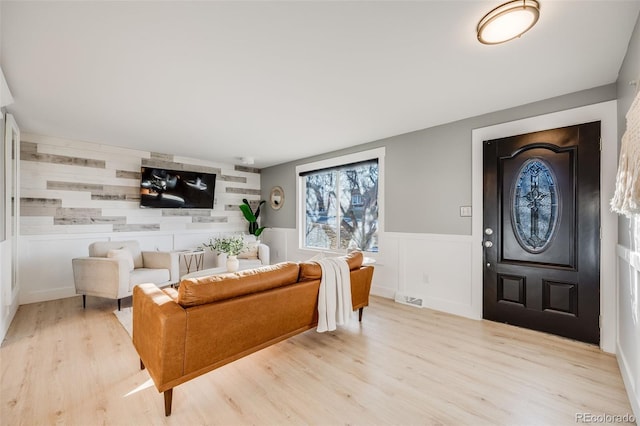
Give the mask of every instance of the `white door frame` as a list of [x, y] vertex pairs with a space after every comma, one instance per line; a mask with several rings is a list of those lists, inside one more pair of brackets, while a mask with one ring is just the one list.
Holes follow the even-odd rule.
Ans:
[[617, 100], [577, 108], [543, 115], [472, 130], [472, 203], [474, 210], [472, 221], [472, 308], [475, 318], [482, 319], [483, 271], [482, 259], [483, 255], [483, 141], [493, 139], [597, 121], [601, 121], [602, 150], [601, 155], [601, 236], [600, 311], [601, 318], [600, 337], [600, 346], [603, 351], [615, 353], [617, 304], [616, 257], [617, 231], [618, 225], [617, 216], [610, 211], [610, 201], [614, 194], [617, 163]]

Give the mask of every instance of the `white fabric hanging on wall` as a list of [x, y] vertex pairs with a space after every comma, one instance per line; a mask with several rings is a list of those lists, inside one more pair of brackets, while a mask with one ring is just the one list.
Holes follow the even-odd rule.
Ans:
[[626, 116], [627, 126], [626, 132], [622, 136], [618, 169], [616, 181], [615, 197], [611, 200], [611, 210], [619, 214], [623, 214], [630, 218], [635, 215], [640, 215], [640, 91], [637, 91], [636, 96]]

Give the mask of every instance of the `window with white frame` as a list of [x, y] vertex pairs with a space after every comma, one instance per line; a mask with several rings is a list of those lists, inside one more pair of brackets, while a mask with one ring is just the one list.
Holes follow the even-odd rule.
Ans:
[[378, 236], [380, 229], [380, 208], [379, 191], [381, 180], [381, 158], [384, 154], [383, 148], [298, 167], [300, 201], [298, 206], [301, 244], [303, 248], [341, 251], [349, 249], [358, 249], [370, 252], [378, 252]]

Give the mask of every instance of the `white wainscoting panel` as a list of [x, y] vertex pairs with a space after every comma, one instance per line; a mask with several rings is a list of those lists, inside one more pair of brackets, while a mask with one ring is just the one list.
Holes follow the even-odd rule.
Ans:
[[376, 259], [375, 269], [373, 279], [371, 292], [376, 295], [393, 299], [400, 288], [399, 271], [400, 273], [399, 255], [401, 243], [401, 239], [397, 238], [394, 234], [386, 233], [379, 233], [379, 243], [380, 251], [371, 257]]
[[[292, 261], [304, 261], [309, 259], [320, 253], [324, 253], [329, 256], [336, 255], [343, 255], [345, 252], [334, 252], [318, 250], [299, 249], [298, 235], [296, 230], [291, 228], [269, 228], [262, 233], [261, 240], [270, 246], [271, 263], [275, 263], [287, 260]], [[378, 254], [366, 254], [376, 260], [375, 270], [372, 285], [371, 293], [384, 297], [393, 298], [397, 288], [397, 274], [393, 274], [389, 276], [385, 258], [382, 257]], [[382, 244], [382, 237], [381, 235], [380, 240], [380, 244]]]
[[617, 248], [618, 258], [618, 310], [616, 355], [633, 410], [636, 416], [640, 417], [640, 251], [633, 251], [619, 244]]
[[273, 264], [283, 262], [287, 260], [293, 260], [287, 258], [288, 239], [293, 238], [290, 234], [295, 234], [295, 230], [280, 228], [266, 228], [260, 236], [260, 240], [269, 246], [270, 250], [270, 262]]
[[406, 296], [422, 299], [422, 306], [462, 316], [472, 317], [471, 276], [471, 237], [455, 235], [417, 234], [401, 234], [397, 237], [400, 249], [399, 258], [399, 290]]
[[[472, 318], [471, 281], [471, 236], [397, 233], [386, 233], [380, 236], [380, 253], [366, 254], [376, 260], [371, 294], [393, 299], [399, 293], [418, 297], [423, 300], [422, 306]], [[183, 250], [197, 247], [218, 234], [210, 231], [184, 230], [172, 231], [104, 233], [87, 234], [27, 235], [20, 238], [19, 280], [21, 284], [20, 303], [31, 303], [75, 296], [71, 259], [88, 255], [88, 245], [95, 241], [107, 241], [138, 240], [143, 250]], [[261, 236], [261, 240], [270, 246], [271, 264], [287, 260], [304, 261], [316, 255], [318, 251], [299, 249], [296, 229], [268, 228]], [[211, 252], [205, 252], [205, 267], [216, 267], [216, 260]], [[337, 255], [345, 253], [326, 253], [330, 255]], [[181, 270], [186, 267], [181, 261]]]
[[0, 242], [0, 341], [4, 338], [18, 308], [19, 286], [17, 291], [11, 289], [11, 272], [12, 246], [10, 241], [5, 240]]
[[[136, 240], [140, 243], [141, 249], [147, 251], [167, 251], [193, 249], [215, 236], [226, 233], [207, 230], [183, 230], [173, 232], [155, 231], [112, 233], [108, 232], [89, 234], [64, 234], [32, 236], [34, 235], [21, 236], [19, 240], [19, 265], [18, 276], [20, 288], [20, 305], [75, 296], [75, 290], [71, 260], [76, 257], [88, 256], [88, 248], [91, 243], [97, 241], [113, 241]], [[217, 266], [215, 257], [211, 251], [205, 251], [204, 268], [210, 268]], [[245, 226], [229, 229], [229, 232], [244, 232]], [[181, 274], [186, 273], [186, 266], [181, 258], [180, 264]]]
[[84, 235], [44, 235], [38, 236], [21, 237], [19, 241], [19, 267], [18, 274], [20, 286], [20, 304], [25, 304], [70, 297], [76, 295], [74, 285], [71, 258], [88, 256], [88, 245], [95, 241], [105, 241], [109, 239], [106, 235], [101, 237]]
[[[371, 293], [382, 297], [393, 298], [398, 294], [407, 295], [423, 299], [422, 306], [454, 314], [473, 318], [471, 291], [471, 237], [458, 235], [392, 233], [386, 232], [379, 236], [379, 253], [367, 253], [376, 261]], [[262, 240], [269, 245], [274, 259], [300, 261], [307, 260], [319, 252], [299, 249], [298, 236], [295, 229], [285, 228], [270, 228], [263, 233]], [[344, 254], [327, 252], [334, 255]], [[276, 258], [273, 253], [279, 253]]]

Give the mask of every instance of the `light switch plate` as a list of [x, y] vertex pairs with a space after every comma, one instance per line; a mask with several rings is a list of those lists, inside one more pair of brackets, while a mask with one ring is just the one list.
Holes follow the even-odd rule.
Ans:
[[471, 217], [472, 215], [472, 207], [470, 206], [461, 206], [460, 209], [460, 216], [463, 217]]

